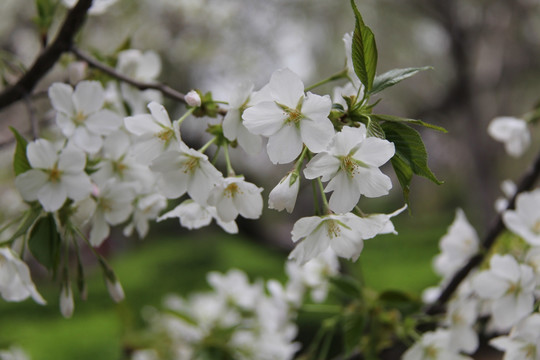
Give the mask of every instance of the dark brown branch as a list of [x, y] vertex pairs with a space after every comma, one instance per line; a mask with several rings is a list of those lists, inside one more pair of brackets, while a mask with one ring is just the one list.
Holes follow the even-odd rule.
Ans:
[[166, 96], [172, 99], [185, 103], [184, 95], [176, 90], [164, 84], [158, 83], [147, 83], [138, 81], [133, 79], [118, 72], [113, 68], [102, 63], [96, 60], [75, 47], [72, 47], [71, 52], [79, 59], [88, 63], [88, 65], [99, 70], [108, 75], [121, 81], [131, 85], [141, 90], [146, 90], [151, 89], [160, 91]]
[[74, 36], [82, 26], [86, 18], [86, 14], [92, 3], [92, 0], [79, 0], [77, 4], [68, 13], [55, 39], [38, 57], [30, 68], [17, 82], [0, 93], [0, 109], [20, 100], [32, 92], [36, 85], [54, 65], [63, 53], [70, 50], [72, 46]]
[[[457, 288], [470, 272], [471, 270], [480, 265], [488, 251], [492, 246], [499, 235], [504, 231], [505, 227], [502, 217], [502, 213], [499, 213], [496, 218], [493, 224], [489, 229], [482, 243], [482, 250], [469, 260], [470, 261], [457, 272], [443, 290], [437, 300], [424, 310], [426, 314], [433, 315], [441, 312], [445, 303], [448, 301]], [[514, 209], [517, 195], [523, 192], [530, 190], [534, 185], [540, 175], [540, 152], [534, 162], [521, 179], [518, 184], [516, 192], [509, 202], [507, 206], [506, 210]]]

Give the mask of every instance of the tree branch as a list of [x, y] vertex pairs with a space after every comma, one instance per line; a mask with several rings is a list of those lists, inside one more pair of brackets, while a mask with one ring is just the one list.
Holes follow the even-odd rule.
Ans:
[[184, 95], [176, 90], [164, 84], [158, 83], [148, 83], [137, 81], [118, 72], [115, 69], [100, 62], [73, 46], [70, 51], [79, 59], [88, 63], [88, 65], [99, 70], [112, 77], [129, 84], [141, 90], [146, 90], [151, 89], [160, 91], [166, 96], [172, 99], [185, 103]]
[[[505, 227], [502, 217], [502, 212], [497, 215], [482, 242], [482, 247], [481, 251], [471, 258], [468, 263], [457, 272], [443, 290], [435, 302], [425, 309], [425, 313], [429, 315], [433, 315], [443, 311], [443, 306], [449, 299], [463, 280], [464, 280], [471, 270], [480, 265], [488, 251], [492, 246], [499, 235], [504, 231]], [[510, 210], [515, 208], [515, 203], [516, 199], [519, 194], [532, 188], [540, 175], [540, 152], [534, 161], [532, 165], [522, 177], [518, 184], [516, 192], [510, 200], [507, 206], [506, 210]]]
[[77, 4], [68, 13], [54, 41], [40, 54], [31, 67], [17, 82], [0, 93], [0, 109], [20, 100], [32, 92], [36, 85], [54, 65], [63, 53], [70, 50], [72, 46], [74, 37], [85, 21], [88, 10], [92, 4], [92, 0], [79, 0]]

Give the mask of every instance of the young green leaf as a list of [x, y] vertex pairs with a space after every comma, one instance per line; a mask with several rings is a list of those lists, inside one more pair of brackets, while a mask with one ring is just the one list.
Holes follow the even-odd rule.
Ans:
[[17, 142], [15, 151], [14, 156], [13, 164], [14, 170], [16, 176], [27, 171], [31, 169], [27, 156], [26, 151], [27, 146], [28, 142], [15, 128], [9, 127], [13, 133]]
[[379, 92], [402, 81], [403, 80], [412, 76], [421, 71], [432, 69], [432, 67], [427, 66], [425, 67], [408, 68], [400, 69], [394, 69], [384, 73], [375, 77], [373, 84], [373, 88], [371, 89], [370, 94], [374, 94]]
[[28, 243], [29, 248], [32, 254], [36, 259], [39, 262], [49, 270], [56, 271], [59, 263], [60, 255], [60, 246], [61, 242], [60, 235], [57, 230], [56, 223], [52, 214], [48, 214], [48, 215], [38, 220], [31, 232]]
[[435, 176], [429, 168], [427, 162], [427, 153], [423, 142], [419, 133], [406, 124], [395, 122], [386, 122], [381, 124], [386, 135], [386, 139], [395, 144], [395, 154], [391, 161], [399, 181], [403, 189], [404, 197], [408, 201], [409, 188], [413, 173], [426, 178], [437, 184], [443, 184]]
[[342, 323], [343, 321], [343, 339], [345, 351], [345, 357], [349, 357], [354, 351], [358, 349], [361, 344], [362, 339], [367, 322], [367, 320], [363, 313], [356, 306], [351, 309], [347, 309], [346, 313], [343, 316]]
[[448, 131], [442, 127], [427, 123], [421, 120], [411, 119], [390, 115], [376, 114], [371, 114], [370, 117], [379, 121], [395, 122], [400, 123], [405, 123], [422, 126], [428, 128], [436, 130], [445, 133]]
[[385, 139], [385, 134], [379, 123], [376, 119], [370, 116], [369, 115], [368, 120], [366, 127], [367, 131], [367, 136], [372, 137], [379, 137], [377, 138]]
[[354, 70], [356, 74], [366, 89], [367, 93], [371, 91], [375, 77], [378, 55], [374, 35], [369, 27], [365, 25], [361, 16], [353, 0], [350, 0], [355, 14], [356, 22], [352, 40], [352, 58]]

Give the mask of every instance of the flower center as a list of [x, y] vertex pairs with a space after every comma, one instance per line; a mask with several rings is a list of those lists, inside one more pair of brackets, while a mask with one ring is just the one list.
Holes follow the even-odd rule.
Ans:
[[341, 229], [339, 226], [337, 221], [332, 220], [328, 220], [327, 223], [327, 231], [328, 237], [332, 239], [332, 238], [339, 237], [341, 234]]
[[227, 197], [232, 198], [236, 195], [235, 194], [239, 192], [239, 188], [237, 184], [235, 183], [231, 183], [226, 187], [224, 191], [224, 195]]
[[80, 125], [82, 125], [86, 119], [86, 115], [84, 115], [80, 110], [75, 116], [73, 120], [74, 120], [75, 124]]
[[199, 158], [195, 157], [189, 156], [189, 160], [185, 161], [183, 165], [184, 173], [193, 173], [199, 165]]
[[427, 347], [426, 347], [424, 351], [425, 355], [425, 358], [432, 359], [437, 359], [438, 353], [439, 352], [437, 348], [435, 346], [431, 345]]
[[117, 161], [112, 163], [113, 167], [113, 171], [118, 174], [122, 176], [124, 172], [128, 167], [124, 163], [120, 161]]
[[55, 164], [53, 168], [49, 171], [49, 181], [54, 183], [59, 181], [61, 177], [62, 172], [57, 168], [57, 164]]
[[300, 121], [303, 117], [302, 113], [298, 110], [294, 109], [291, 109], [288, 113], [288, 117], [286, 121], [286, 123], [293, 123], [294, 125], [298, 125]]

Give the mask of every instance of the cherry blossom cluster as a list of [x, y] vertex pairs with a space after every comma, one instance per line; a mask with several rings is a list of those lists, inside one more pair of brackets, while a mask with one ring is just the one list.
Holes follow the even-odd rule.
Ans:
[[[459, 285], [458, 289], [447, 305], [446, 313], [437, 330], [424, 333], [419, 340], [404, 355], [404, 360], [449, 358], [456, 359], [470, 359], [466, 354], [472, 355], [479, 347], [480, 319], [488, 319], [487, 326], [483, 331], [496, 336], [489, 342], [491, 346], [504, 352], [504, 360], [528, 359], [532, 360], [540, 358], [540, 315], [537, 311], [537, 306], [540, 296], [540, 187], [534, 190], [520, 193], [516, 197], [514, 210], [507, 210], [507, 199], [499, 199], [496, 204], [496, 209], [502, 212], [502, 219], [508, 231], [498, 242], [504, 241], [504, 245], [497, 248], [483, 267], [474, 271]], [[481, 246], [478, 235], [467, 219], [463, 211], [458, 208], [455, 219], [446, 235], [441, 238], [440, 245], [441, 253], [436, 256], [433, 263], [435, 271], [443, 278], [439, 287], [427, 289], [424, 293], [424, 300], [429, 303], [434, 301], [439, 295], [441, 290], [450, 280], [473, 256], [477, 255]], [[515, 194], [515, 185], [506, 181], [503, 188], [509, 198]]]
[[250, 282], [246, 273], [236, 269], [229, 270], [226, 274], [210, 272], [207, 277], [212, 291], [192, 294], [188, 299], [175, 295], [169, 295], [164, 300], [164, 310], [146, 309], [145, 316], [149, 324], [149, 331], [155, 339], [155, 348], [136, 349], [132, 356], [132, 360], [154, 360], [162, 358], [165, 352], [176, 359], [191, 359], [203, 356], [212, 343], [216, 352], [211, 355], [215, 357], [228, 356], [235, 359], [256, 360], [268, 359], [283, 360], [292, 359], [300, 348], [300, 344], [296, 342], [297, 328], [295, 321], [298, 311], [309, 291], [313, 302], [323, 302], [327, 295], [330, 277], [337, 275], [339, 269], [337, 257], [329, 250], [303, 265], [290, 261], [286, 263], [286, 271], [289, 277], [285, 286], [276, 280]]

